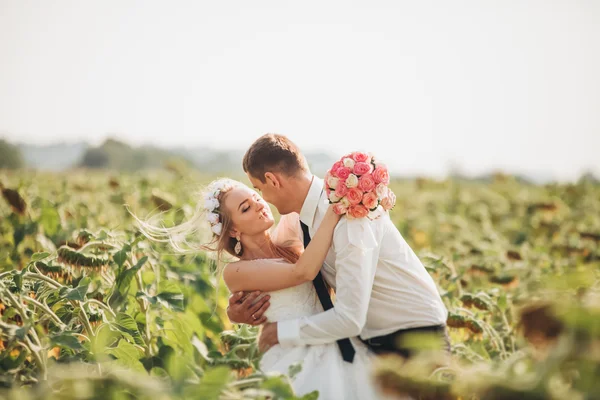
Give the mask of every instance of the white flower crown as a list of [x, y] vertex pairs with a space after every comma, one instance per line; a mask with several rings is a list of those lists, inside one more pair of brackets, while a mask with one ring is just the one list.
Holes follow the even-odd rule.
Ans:
[[207, 212], [206, 218], [211, 226], [211, 230], [215, 235], [220, 236], [222, 232], [222, 223], [220, 219], [219, 209], [220, 205], [218, 198], [221, 192], [225, 189], [241, 185], [239, 182], [229, 179], [221, 179], [210, 184], [204, 198], [204, 207]]

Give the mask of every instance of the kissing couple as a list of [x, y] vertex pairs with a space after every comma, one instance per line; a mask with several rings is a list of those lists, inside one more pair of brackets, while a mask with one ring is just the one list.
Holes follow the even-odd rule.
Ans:
[[[227, 312], [231, 322], [262, 326], [258, 347], [264, 352], [260, 365], [262, 371], [288, 373], [290, 367], [301, 362], [301, 370], [291, 381], [298, 396], [318, 390], [320, 399], [375, 399], [381, 396], [371, 379], [371, 364], [375, 356], [392, 353], [408, 359], [415, 354], [405, 339], [410, 335], [427, 335], [439, 338], [440, 349], [448, 352], [450, 347], [446, 327], [447, 312], [433, 280], [391, 220], [388, 211], [395, 199], [387, 187], [389, 180], [386, 169], [365, 153], [355, 153], [344, 157], [331, 168], [325, 181], [312, 174], [299, 148], [284, 135], [266, 134], [256, 140], [243, 157], [243, 168], [255, 190], [231, 179], [218, 179], [207, 186], [194, 216], [175, 227], [161, 228], [139, 220], [140, 229], [150, 238], [168, 238], [172, 243], [208, 224], [212, 233], [212, 241], [198, 248], [233, 257], [221, 270], [224, 281], [231, 293]], [[277, 227], [267, 202], [276, 207], [281, 217]]]

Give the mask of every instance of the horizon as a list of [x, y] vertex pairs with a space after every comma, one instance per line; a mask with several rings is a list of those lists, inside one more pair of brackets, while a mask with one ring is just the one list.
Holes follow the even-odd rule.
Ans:
[[[470, 173], [462, 169], [459, 163], [449, 163], [448, 167], [444, 173], [436, 175], [417, 173], [411, 173], [396, 169], [390, 167], [390, 174], [397, 178], [425, 178], [437, 180], [444, 180], [453, 177], [460, 176], [469, 179], [477, 179], [491, 176], [498, 173], [526, 179], [531, 181], [536, 184], [542, 184], [555, 182], [560, 183], [572, 183], [591, 173], [596, 179], [600, 178], [599, 174], [592, 170], [585, 170], [578, 176], [572, 179], [557, 180], [545, 171], [512, 171], [492, 168], [474, 173]], [[34, 147], [39, 148], [59, 146], [63, 145], [68, 146], [85, 145], [89, 148], [101, 146], [106, 140], [114, 140], [122, 143], [134, 149], [152, 148], [168, 152], [191, 148], [194, 149], [204, 149], [215, 152], [243, 153], [246, 149], [241, 147], [231, 148], [220, 148], [207, 144], [203, 144], [192, 146], [175, 145], [171, 147], [167, 146], [157, 145], [150, 143], [135, 144], [110, 136], [108, 136], [99, 143], [91, 143], [85, 140], [69, 141], [60, 141], [45, 143], [31, 143], [15, 141], [10, 143], [18, 146], [25, 147]], [[340, 156], [326, 149], [316, 149], [312, 150], [302, 151], [310, 157], [317, 155], [331, 158], [332, 162]], [[318, 169], [323, 167], [321, 159]], [[36, 167], [36, 169], [45, 170], [45, 168]], [[55, 169], [51, 168], [50, 170], [59, 171]], [[318, 175], [319, 171], [314, 172]]]
[[509, 1], [482, 3], [468, 0], [460, 3], [384, 1], [378, 3], [312, 2], [300, 4], [268, 1], [251, 5], [240, 1], [226, 4], [214, 3], [148, 1], [85, 3], [66, 1], [43, 3], [10, 0], [0, 3], [0, 53], [6, 61], [0, 65], [0, 136], [12, 142], [36, 144], [87, 142], [97, 146], [110, 135], [133, 146], [147, 145], [164, 148], [208, 147], [220, 150], [247, 148], [255, 138], [270, 131], [287, 135], [305, 151], [340, 155], [353, 150], [370, 150], [388, 162], [390, 168], [407, 174], [440, 177], [457, 167], [470, 177], [497, 170], [512, 174], [545, 175], [556, 181], [573, 181], [588, 171], [600, 176], [600, 114], [600, 23], [600, 3], [591, 1], [526, 2]]

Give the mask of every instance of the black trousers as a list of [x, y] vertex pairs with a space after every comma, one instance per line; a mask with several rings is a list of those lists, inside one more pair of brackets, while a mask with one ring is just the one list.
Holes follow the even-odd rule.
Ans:
[[[440, 348], [450, 354], [450, 342], [446, 325], [437, 325], [435, 326], [427, 326], [400, 330], [387, 335], [372, 338], [365, 340], [359, 339], [364, 343], [376, 354], [385, 354], [394, 353], [406, 358], [410, 358], [419, 350], [418, 343], [418, 336], [421, 335], [429, 344], [433, 335], [434, 341], [437, 336], [440, 340]], [[415, 348], [410, 345], [416, 342]]]

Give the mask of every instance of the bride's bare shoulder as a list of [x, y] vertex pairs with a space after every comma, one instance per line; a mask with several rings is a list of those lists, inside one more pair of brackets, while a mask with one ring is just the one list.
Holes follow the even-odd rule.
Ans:
[[285, 266], [290, 265], [283, 259], [268, 259], [245, 260], [241, 260], [230, 263], [224, 267], [222, 277], [226, 284], [229, 288], [236, 287], [248, 280], [248, 278], [253, 276], [258, 273], [263, 272], [265, 268]]
[[222, 277], [226, 285], [230, 288], [235, 282], [239, 277], [239, 273], [243, 268], [243, 266], [249, 261], [242, 260], [232, 262], [226, 265], [223, 269]]
[[252, 261], [244, 260], [239, 260], [226, 264], [223, 270], [224, 279], [226, 274], [230, 274], [233, 272], [239, 272], [240, 268]]
[[228, 277], [232, 277], [234, 275], [239, 275], [240, 270], [243, 272], [244, 267], [255, 264], [259, 260], [240, 260], [229, 263], [225, 266], [223, 270], [223, 277], [227, 283]]

